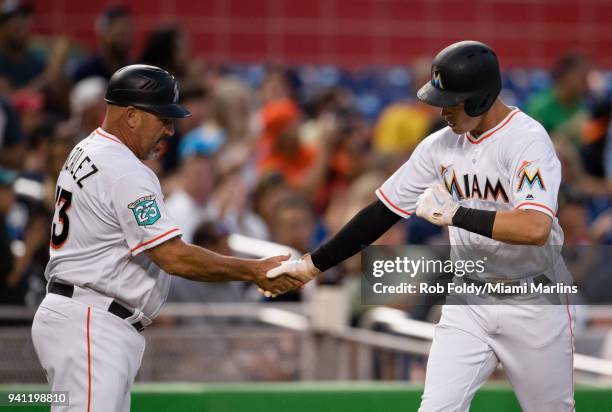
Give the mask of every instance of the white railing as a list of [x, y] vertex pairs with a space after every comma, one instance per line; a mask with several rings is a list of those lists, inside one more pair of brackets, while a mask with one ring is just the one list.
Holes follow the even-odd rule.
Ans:
[[[316, 317], [323, 317], [327, 320], [334, 317], [330, 310], [317, 309], [317, 300], [307, 303], [217, 303], [213, 304], [191, 303], [170, 303], [165, 305], [160, 313], [161, 318], [188, 319], [193, 320], [211, 318], [221, 321], [235, 319], [250, 320], [252, 326], [265, 324], [289, 330], [303, 337], [299, 355], [300, 379], [374, 379], [375, 353], [382, 353], [391, 356], [407, 356], [426, 357], [429, 351], [435, 326], [431, 323], [409, 319], [403, 311], [385, 307], [377, 307], [370, 310], [363, 316], [359, 327], [351, 327], [339, 321], [325, 323]], [[601, 358], [575, 353], [574, 364], [578, 380], [585, 381], [587, 377], [608, 380], [612, 378], [612, 362]], [[0, 319], [18, 319], [26, 321], [32, 318], [33, 310], [15, 307], [0, 308]], [[17, 329], [11, 328], [11, 336], [6, 328], [6, 338], [15, 340]], [[144, 333], [153, 335], [162, 333], [154, 326]], [[24, 327], [24, 340], [29, 342], [29, 332]], [[341, 313], [340, 304], [333, 300], [335, 310]], [[323, 296], [325, 291], [320, 288], [316, 296]], [[329, 296], [326, 303], [328, 309], [333, 296]], [[382, 326], [385, 332], [373, 330]], [[225, 331], [231, 330], [231, 326], [224, 326]], [[4, 335], [0, 327], [0, 339]], [[163, 331], [170, 336], [172, 331]]]
[[[311, 312], [308, 304], [239, 304], [220, 304], [212, 305], [190, 304], [168, 304], [161, 313], [176, 316], [230, 316], [253, 317], [260, 322], [304, 333], [314, 332], [319, 333], [321, 337], [325, 336], [336, 340], [366, 347], [386, 350], [409, 355], [427, 355], [434, 333], [435, 325], [431, 323], [410, 319], [403, 311], [391, 308], [381, 307], [373, 308], [364, 315], [358, 328], [344, 326], [330, 327], [317, 331], [313, 326], [310, 318], [306, 313]], [[592, 356], [574, 353], [574, 368], [578, 372], [597, 375], [603, 378], [612, 378], [612, 361]], [[372, 330], [375, 325], [383, 325], [396, 335], [383, 332], [377, 332]], [[311, 348], [316, 352], [317, 348]], [[365, 369], [371, 370], [371, 366]]]
[[[431, 341], [433, 338], [435, 325], [425, 322], [414, 320], [406, 317], [405, 313], [399, 310], [385, 307], [378, 307], [369, 311], [362, 321], [361, 326], [366, 327], [371, 327], [375, 324], [382, 324], [387, 325], [390, 331], [401, 335], [420, 338]], [[599, 375], [606, 378], [612, 378], [612, 361], [582, 354], [574, 353], [574, 368], [577, 372], [581, 372]]]

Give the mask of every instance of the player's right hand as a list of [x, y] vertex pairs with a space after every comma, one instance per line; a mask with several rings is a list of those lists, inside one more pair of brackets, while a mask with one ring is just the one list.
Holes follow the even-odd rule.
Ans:
[[285, 275], [276, 278], [270, 279], [267, 275], [271, 270], [280, 266], [289, 258], [289, 254], [282, 256], [277, 256], [261, 259], [258, 261], [259, 267], [256, 268], [256, 276], [254, 280], [257, 285], [258, 285], [260, 292], [264, 293], [267, 297], [276, 296], [301, 287], [304, 283], [299, 279]]
[[452, 225], [452, 219], [460, 205], [453, 199], [453, 198], [448, 191], [441, 187], [434, 188], [427, 188], [418, 198], [416, 204], [416, 215], [425, 219], [434, 224], [441, 226], [447, 226]]
[[[276, 279], [288, 276], [299, 281], [302, 285], [308, 282], [318, 275], [320, 272], [314, 265], [309, 254], [308, 254], [297, 260], [288, 260], [284, 261], [278, 266], [272, 269], [267, 272], [267, 278], [272, 279]], [[267, 297], [273, 297], [274, 295], [265, 290], [259, 290]]]

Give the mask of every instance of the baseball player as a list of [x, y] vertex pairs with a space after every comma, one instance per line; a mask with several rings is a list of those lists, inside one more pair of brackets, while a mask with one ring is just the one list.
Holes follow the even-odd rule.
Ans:
[[[540, 124], [516, 108], [506, 106], [498, 97], [502, 87], [497, 56], [487, 45], [473, 41], [463, 41], [443, 49], [432, 62], [431, 80], [418, 91], [418, 98], [431, 105], [441, 107], [441, 115], [449, 125], [423, 140], [406, 163], [376, 191], [377, 200], [362, 210], [331, 239], [301, 260], [286, 262], [268, 274], [272, 277], [283, 272], [306, 281], [359, 251], [363, 245], [369, 245], [401, 218], [408, 218], [415, 214], [435, 224], [449, 227], [452, 253], [460, 259], [462, 254], [488, 256], [487, 270], [476, 278], [455, 281], [482, 283], [504, 282], [507, 286], [523, 282], [541, 285], [557, 281], [571, 282], [571, 278], [559, 256], [560, 248], [551, 246], [563, 244], [563, 234], [556, 217], [557, 195], [561, 177], [561, 169], [550, 138]], [[524, 411], [529, 412], [573, 411], [573, 305], [504, 304], [488, 305], [444, 305], [429, 356], [421, 412], [448, 411], [468, 411], [473, 395], [486, 381], [497, 365], [501, 363]]]
[[47, 294], [37, 311], [32, 326], [33, 344], [53, 391], [69, 391], [69, 406], [53, 410], [86, 411], [128, 411], [130, 407], [130, 390], [141, 363], [146, 339], [139, 333], [155, 318], [167, 296], [171, 274], [197, 281], [247, 280], [280, 293], [299, 285], [298, 281], [287, 279], [274, 283], [265, 278], [266, 272], [288, 257], [281, 256], [258, 260], [242, 259], [223, 256], [181, 241], [181, 232], [167, 211], [157, 176], [141, 161], [156, 156], [162, 140], [174, 133], [173, 118], [188, 117], [190, 113], [178, 104], [177, 83], [171, 74], [155, 66], [131, 65], [118, 70], [110, 79], [106, 93], [107, 110], [102, 126], [75, 146], [65, 163], [58, 178], [55, 196], [56, 208], [51, 230], [50, 257], [45, 274], [48, 281]]

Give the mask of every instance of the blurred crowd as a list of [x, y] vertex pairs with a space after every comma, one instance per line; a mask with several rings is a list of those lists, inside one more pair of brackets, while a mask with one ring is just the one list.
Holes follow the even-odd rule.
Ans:
[[[437, 110], [415, 101], [415, 90], [429, 79], [430, 57], [407, 63], [408, 81], [401, 87], [406, 98], [388, 104], [374, 116], [366, 112], [369, 100], [357, 100], [355, 91], [340, 82], [323, 81], [313, 86], [308, 69], [258, 65], [260, 76], [241, 77], [232, 67], [207, 64], [205, 56], [192, 56], [188, 34], [178, 26], [163, 26], [150, 33], [141, 51], [133, 46], [134, 17], [129, 10], [118, 7], [103, 11], [93, 25], [98, 43], [95, 50], [84, 50], [71, 38], [38, 39], [29, 30], [34, 11], [25, 2], [4, 2], [0, 10], [0, 304], [35, 306], [44, 293], [44, 276], [54, 205], [54, 188], [59, 171], [73, 146], [100, 125], [105, 112], [104, 94], [107, 80], [116, 69], [133, 62], [160, 66], [179, 78], [181, 103], [194, 115], [176, 122], [176, 134], [166, 141], [160, 158], [147, 162], [160, 178], [169, 209], [189, 241], [226, 255], [232, 253], [227, 238], [234, 233], [287, 245], [302, 253], [310, 251], [374, 199], [374, 190], [407, 159], [419, 141], [443, 126]], [[503, 97], [541, 122], [551, 134], [563, 166], [563, 177], [558, 214], [568, 247], [612, 244], [612, 141], [610, 123], [610, 83], [606, 73], [596, 69], [585, 55], [568, 54], [561, 57], [534, 93], [522, 96], [512, 91], [524, 71], [506, 74]], [[169, 300], [214, 302], [262, 299], [245, 284], [210, 285], [196, 284], [174, 278]], [[399, 222], [377, 242], [390, 245], [444, 243], [446, 233], [416, 218]], [[358, 308], [360, 259], [356, 257], [320, 276], [319, 283], [344, 285], [352, 291]], [[586, 283], [591, 272], [598, 282], [584, 299], [597, 302], [610, 297], [612, 279], [593, 269], [577, 281]], [[571, 264], [584, 265], [584, 248], [571, 255]], [[302, 292], [298, 291], [276, 299], [299, 300]]]

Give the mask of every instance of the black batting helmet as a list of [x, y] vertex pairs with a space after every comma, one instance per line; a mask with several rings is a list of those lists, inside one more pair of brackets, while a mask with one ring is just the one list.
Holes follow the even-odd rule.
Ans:
[[431, 71], [432, 79], [418, 91], [417, 98], [431, 105], [441, 107], [450, 107], [465, 101], [465, 112], [472, 117], [481, 115], [487, 111], [495, 101], [501, 90], [501, 78], [498, 60], [493, 50], [485, 44], [475, 41], [463, 41], [451, 45], [440, 51], [433, 61]]
[[179, 95], [177, 82], [171, 74], [160, 68], [148, 65], [136, 64], [123, 67], [115, 72], [110, 79], [106, 90], [105, 101], [111, 104], [121, 106], [132, 106], [164, 117], [177, 118], [189, 117], [191, 113], [178, 104]]

